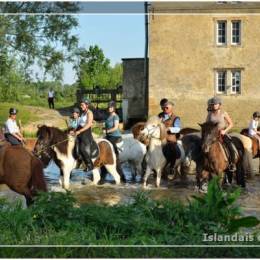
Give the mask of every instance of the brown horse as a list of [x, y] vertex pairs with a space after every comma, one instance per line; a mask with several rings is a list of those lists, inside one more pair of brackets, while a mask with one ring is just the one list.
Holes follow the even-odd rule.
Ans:
[[8, 143], [4, 143], [4, 144], [0, 146], [0, 184], [5, 184], [11, 189], [16, 192], [25, 196], [27, 205], [31, 203], [34, 195], [36, 195], [37, 191], [47, 191], [46, 183], [45, 183], [43, 171], [43, 166], [40, 160], [35, 157], [35, 156], [22, 146], [13, 146]]
[[[197, 178], [197, 183], [200, 188], [201, 186], [201, 180], [210, 179], [213, 173], [221, 177], [220, 181], [222, 185], [224, 182], [225, 172], [230, 183], [232, 180], [232, 174], [229, 170], [229, 163], [224, 149], [221, 141], [219, 137], [219, 132], [218, 128], [217, 123], [207, 122], [202, 124], [201, 123], [202, 145], [202, 151], [204, 155], [203, 166], [204, 171], [201, 172]], [[236, 148], [238, 152], [236, 160], [236, 169], [237, 167], [236, 176], [237, 183], [243, 187], [245, 187], [245, 179], [244, 177], [245, 173], [243, 164], [244, 158], [244, 148], [243, 144], [239, 138], [232, 136], [232, 142]]]

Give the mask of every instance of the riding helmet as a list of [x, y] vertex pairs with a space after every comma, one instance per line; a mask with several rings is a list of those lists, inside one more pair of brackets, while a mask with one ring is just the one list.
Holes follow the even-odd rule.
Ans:
[[221, 106], [222, 102], [221, 98], [217, 97], [212, 97], [214, 98], [210, 98], [208, 101], [208, 105], [213, 105], [220, 104]]
[[88, 105], [92, 102], [88, 99], [85, 99], [81, 100], [81, 103], [86, 103], [84, 104]]
[[80, 111], [76, 106], [74, 109], [73, 107], [73, 113], [78, 113], [79, 115]]
[[168, 103], [168, 99], [166, 98], [164, 98], [160, 100], [160, 106], [163, 107]]
[[253, 118], [257, 118], [256, 117], [260, 118], [260, 112], [257, 111], [253, 113]]
[[116, 102], [112, 100], [112, 102], [111, 100], [108, 104], [108, 108], [112, 107], [115, 108], [116, 108]]
[[18, 112], [19, 111], [15, 108], [10, 108], [9, 110], [9, 114], [12, 115], [16, 115]]

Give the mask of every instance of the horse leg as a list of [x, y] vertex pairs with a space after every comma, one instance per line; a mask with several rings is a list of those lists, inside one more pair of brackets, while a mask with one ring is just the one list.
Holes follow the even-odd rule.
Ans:
[[152, 169], [147, 165], [145, 174], [143, 180], [143, 187], [145, 188], [147, 185], [147, 180], [151, 173], [152, 173]]
[[135, 182], [137, 177], [138, 176], [142, 177], [143, 174], [142, 161], [138, 162], [136, 162], [135, 167]]
[[112, 164], [114, 165], [104, 165], [107, 170], [114, 178], [116, 184], [120, 184], [120, 176], [118, 172], [117, 171], [116, 164]]
[[157, 169], [156, 172], [157, 172], [156, 181], [156, 187], [159, 188], [160, 186], [161, 176], [162, 172], [161, 169]]
[[101, 178], [99, 168], [95, 168], [92, 170], [93, 178], [93, 184], [96, 185], [97, 185]]

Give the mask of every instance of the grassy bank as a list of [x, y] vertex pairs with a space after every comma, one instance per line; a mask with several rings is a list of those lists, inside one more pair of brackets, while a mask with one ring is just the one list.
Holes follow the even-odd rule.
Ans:
[[[0, 257], [93, 257], [188, 257], [197, 257], [201, 256], [206, 257], [257, 257], [260, 252], [259, 248], [217, 248], [184, 248], [156, 247], [156, 245], [199, 245], [230, 244], [260, 244], [256, 241], [250, 242], [207, 242], [203, 241], [204, 234], [234, 234], [238, 232], [242, 235], [246, 231], [242, 227], [252, 228], [260, 222], [254, 217], [242, 217], [236, 201], [239, 195], [237, 191], [229, 193], [224, 192], [218, 188], [216, 179], [210, 184], [208, 195], [196, 197], [186, 205], [177, 202], [167, 201], [155, 201], [148, 199], [145, 193], [137, 193], [133, 198], [133, 202], [128, 205], [119, 205], [111, 207], [102, 205], [77, 205], [71, 194], [55, 193], [46, 193], [38, 197], [33, 206], [28, 209], [22, 209], [18, 206], [12, 206], [2, 203], [0, 207], [0, 226], [1, 232], [0, 245], [60, 245], [60, 248], [1, 248]], [[78, 248], [64, 247], [61, 245], [99, 245], [101, 248], [93, 247]], [[134, 248], [121, 248], [115, 245], [138, 246]], [[105, 248], [101, 245], [112, 246], [116, 247]], [[145, 247], [145, 245], [154, 245], [155, 247]], [[250, 230], [252, 235], [254, 231]]]
[[9, 115], [9, 108], [14, 107], [18, 109], [17, 120], [21, 120], [22, 124], [25, 125], [30, 122], [32, 122], [38, 120], [38, 115], [34, 113], [27, 107], [23, 105], [12, 103], [1, 103], [0, 106], [0, 126], [2, 127], [7, 119]]

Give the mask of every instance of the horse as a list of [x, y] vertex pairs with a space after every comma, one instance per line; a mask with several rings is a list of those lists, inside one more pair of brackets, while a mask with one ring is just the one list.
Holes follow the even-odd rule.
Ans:
[[185, 159], [184, 163], [181, 164], [181, 169], [182, 175], [186, 175], [190, 170], [192, 162], [194, 162], [195, 166], [196, 176], [202, 172], [203, 158], [203, 154], [201, 146], [201, 137], [200, 133], [194, 132], [193, 131], [190, 133], [188, 133], [181, 138], [183, 148], [185, 152]]
[[[203, 161], [203, 170], [197, 177], [197, 183], [199, 188], [201, 188], [201, 181], [210, 179], [213, 174], [220, 176], [220, 184], [223, 186], [224, 182], [225, 172], [227, 175], [229, 183], [232, 181], [232, 174], [229, 170], [229, 166], [228, 157], [222, 144], [219, 135], [218, 123], [208, 122], [204, 122], [206, 123], [200, 124], [201, 128], [202, 143]], [[245, 171], [243, 163], [244, 163], [244, 147], [242, 141], [236, 136], [232, 136], [232, 142], [236, 149], [238, 153], [236, 156], [236, 180], [238, 185], [245, 187]]]
[[[143, 187], [145, 188], [147, 185], [147, 180], [153, 170], [157, 173], [156, 180], [156, 186], [159, 187], [161, 178], [162, 170], [167, 166], [168, 162], [166, 158], [164, 149], [167, 143], [166, 138], [166, 128], [158, 116], [154, 116], [149, 119], [145, 125], [144, 129], [140, 131], [140, 134], [145, 136], [145, 138], [149, 138], [149, 144], [147, 152], [145, 159], [147, 165], [145, 174], [143, 180]], [[181, 141], [178, 141], [176, 146], [173, 147], [180, 150], [180, 157], [178, 157], [176, 151], [171, 155], [173, 163], [173, 167], [174, 173], [178, 172], [178, 168], [185, 157], [183, 147], [182, 149]], [[170, 151], [173, 152], [173, 150]]]
[[33, 154], [23, 147], [19, 145], [13, 146], [6, 142], [0, 146], [0, 184], [5, 184], [12, 190], [25, 196], [27, 207], [31, 204], [35, 195], [36, 195], [38, 191], [46, 192], [47, 188], [46, 183], [44, 179], [43, 166], [40, 160], [33, 155]]
[[[251, 156], [254, 158], [259, 158], [259, 168], [258, 170], [260, 174], [260, 157], [259, 146], [260, 144], [259, 144], [257, 139], [250, 136], [249, 136], [248, 132], [248, 128], [245, 128], [241, 130], [240, 134], [241, 134], [249, 138], [250, 140], [250, 144], [251, 150], [250, 148]], [[260, 131], [260, 127], [259, 126], [257, 130]]]
[[[34, 150], [35, 152], [44, 163], [46, 167], [51, 159], [56, 163], [60, 170], [61, 177], [60, 180], [60, 184], [64, 189], [69, 190], [69, 183], [71, 171], [76, 168], [77, 162], [77, 157], [75, 154], [75, 137], [71, 135], [66, 131], [63, 131], [55, 127], [51, 127], [44, 125], [42, 126], [38, 126], [37, 139]], [[99, 155], [92, 159], [94, 165], [94, 169], [92, 170], [93, 176], [93, 184], [97, 185], [100, 180], [100, 175], [99, 168], [103, 166], [108, 170], [114, 178], [116, 184], [120, 184], [120, 176], [118, 172], [117, 173], [116, 157], [114, 149], [111, 143], [105, 139], [100, 139], [97, 144], [99, 151]]]
[[136, 179], [137, 176], [142, 176], [143, 170], [142, 164], [146, 153], [146, 145], [145, 145], [136, 139], [130, 134], [128, 135], [123, 135], [123, 141], [117, 144], [119, 154], [118, 155], [118, 159], [119, 163], [121, 163], [128, 162], [130, 165], [132, 169], [133, 175], [133, 179]]

